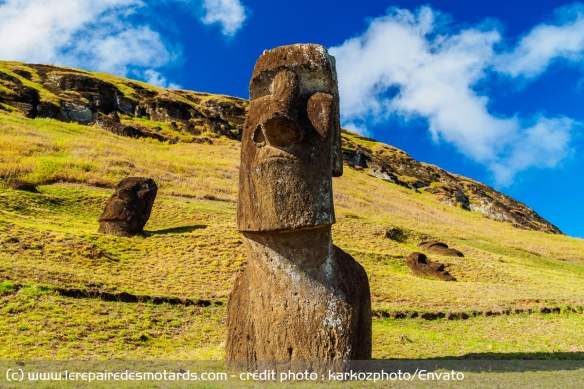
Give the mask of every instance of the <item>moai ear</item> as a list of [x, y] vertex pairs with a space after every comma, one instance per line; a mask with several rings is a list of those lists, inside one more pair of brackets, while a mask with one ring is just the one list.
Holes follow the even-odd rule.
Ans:
[[340, 132], [340, 127], [338, 105], [334, 96], [328, 93], [318, 92], [311, 96], [307, 104], [307, 112], [311, 123], [321, 137], [331, 139], [332, 149], [332, 177], [338, 177], [342, 175], [342, 156]]
[[341, 134], [340, 117], [338, 97], [333, 102], [332, 112], [333, 112], [332, 119], [333, 117], [332, 124], [332, 177], [338, 177], [342, 176], [343, 172], [343, 164], [342, 151]]
[[307, 113], [312, 125], [323, 139], [331, 135], [333, 114], [332, 108], [333, 102], [333, 96], [327, 93], [319, 92], [311, 96], [307, 104]]

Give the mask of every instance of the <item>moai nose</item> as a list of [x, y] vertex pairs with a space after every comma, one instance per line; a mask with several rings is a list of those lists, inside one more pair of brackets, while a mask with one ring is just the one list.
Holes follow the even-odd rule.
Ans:
[[297, 102], [299, 94], [299, 82], [298, 77], [295, 72], [288, 70], [282, 70], [274, 78], [270, 88], [272, 103], [270, 112], [266, 113], [254, 136], [257, 145], [263, 143], [275, 147], [281, 148], [290, 146], [301, 141], [304, 133], [298, 123]]

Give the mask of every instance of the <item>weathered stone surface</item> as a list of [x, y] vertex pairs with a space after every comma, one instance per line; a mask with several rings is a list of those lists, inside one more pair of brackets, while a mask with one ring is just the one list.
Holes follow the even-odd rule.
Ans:
[[302, 230], [269, 234], [248, 232], [244, 234], [249, 257], [249, 262], [243, 274], [237, 279], [229, 301], [227, 359], [251, 361], [253, 367], [253, 361], [278, 360], [338, 360], [369, 359], [371, 355], [371, 322], [370, 297], [366, 273], [354, 259], [337, 247], [322, 242], [330, 242], [330, 226], [311, 230]]
[[157, 186], [152, 178], [138, 177], [129, 177], [122, 180], [118, 185], [115, 192], [108, 201], [102, 214], [99, 219], [100, 226], [97, 232], [120, 236], [133, 236], [142, 232], [145, 225], [149, 218], [156, 195], [157, 191]]
[[[228, 96], [212, 95], [190, 91], [151, 89], [137, 83], [121, 79], [116, 83], [101, 79], [94, 74], [85, 71], [48, 65], [22, 64], [22, 68], [15, 68], [14, 72], [0, 71], [0, 99], [0, 103], [20, 111], [30, 117], [44, 117], [84, 124], [94, 123], [102, 116], [114, 112], [118, 112], [131, 116], [144, 117], [163, 122], [180, 122], [185, 131], [196, 128], [236, 139], [242, 131], [247, 104], [245, 100]], [[22, 78], [35, 83], [39, 88], [33, 88], [24, 83]], [[117, 134], [127, 136], [128, 131], [118, 131]]]
[[334, 177], [342, 174], [342, 159], [340, 155], [340, 132], [338, 94], [336, 74], [329, 56], [314, 45], [301, 45], [297, 52], [269, 51], [257, 61], [250, 85], [250, 108], [245, 122], [242, 143], [238, 213], [238, 228], [242, 231], [266, 231], [302, 228], [335, 223], [332, 196], [331, 165]]
[[449, 247], [445, 243], [434, 241], [428, 242], [421, 242], [418, 246], [419, 249], [426, 251], [429, 253], [448, 256], [453, 256], [464, 257], [464, 254], [460, 251]]
[[109, 132], [119, 135], [135, 138], [144, 138], [146, 137], [155, 139], [159, 141], [167, 141], [174, 142], [164, 136], [156, 133], [131, 126], [127, 126], [120, 122], [119, 116], [116, 111], [114, 111], [106, 116], [101, 116], [96, 120], [96, 124], [101, 128]]
[[456, 279], [446, 271], [444, 265], [437, 262], [430, 261], [424, 254], [417, 252], [412, 252], [406, 259], [406, 264], [410, 269], [414, 275], [421, 276], [427, 276], [435, 278], [446, 281], [456, 281]]
[[228, 311], [227, 360], [243, 361], [248, 368], [257, 368], [259, 361], [342, 361], [371, 358], [371, 314], [369, 285], [365, 271], [351, 256], [331, 244], [331, 224], [335, 222], [332, 195], [332, 176], [342, 175], [338, 94], [334, 60], [320, 45], [291, 45], [267, 51], [257, 61], [250, 85], [251, 102], [242, 137], [239, 202], [237, 216], [238, 229], [243, 232], [248, 254], [248, 265], [236, 281], [230, 297]]

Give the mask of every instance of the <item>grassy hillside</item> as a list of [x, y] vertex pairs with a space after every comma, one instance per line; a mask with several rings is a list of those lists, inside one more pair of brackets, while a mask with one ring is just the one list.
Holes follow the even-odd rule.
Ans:
[[[234, 280], [247, 261], [235, 223], [239, 142], [223, 137], [214, 138], [214, 144], [183, 143], [171, 144], [148, 139], [128, 139], [93, 127], [47, 119], [28, 119], [18, 113], [0, 112], [0, 358], [68, 359], [73, 358], [109, 359], [221, 359], [224, 351], [226, 303]], [[333, 241], [365, 266], [371, 284], [373, 309], [382, 317], [384, 312], [465, 312], [469, 320], [374, 318], [374, 358], [483, 357], [487, 358], [524, 356], [584, 358], [584, 240], [518, 229], [486, 218], [482, 214], [441, 204], [429, 193], [420, 194], [345, 166], [344, 176], [333, 179], [337, 223], [333, 228]], [[98, 217], [118, 181], [127, 176], [152, 176], [160, 189], [144, 237], [122, 238], [97, 234]], [[457, 282], [446, 282], [413, 276], [403, 260], [423, 239], [438, 239], [463, 252], [465, 257], [429, 257], [445, 264]], [[58, 292], [58, 288], [209, 300], [210, 307], [185, 306], [180, 304], [128, 303], [66, 297]], [[40, 193], [30, 193], [7, 188], [15, 177], [38, 184]], [[513, 314], [514, 310], [540, 309], [558, 307], [560, 314]], [[391, 227], [401, 231], [398, 241], [385, 237]], [[508, 309], [512, 314], [484, 317]]]

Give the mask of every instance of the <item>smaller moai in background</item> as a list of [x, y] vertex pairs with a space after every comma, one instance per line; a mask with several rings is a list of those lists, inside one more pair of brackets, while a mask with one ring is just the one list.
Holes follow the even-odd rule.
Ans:
[[425, 276], [447, 281], [456, 281], [456, 278], [451, 275], [445, 268], [445, 265], [434, 261], [429, 260], [425, 254], [417, 252], [412, 252], [406, 259], [406, 264], [415, 276]]
[[144, 227], [150, 216], [157, 192], [157, 186], [153, 179], [144, 177], [129, 177], [120, 181], [115, 192], [109, 199], [102, 214], [99, 219], [100, 226], [98, 232], [112, 235], [128, 237], [142, 233]]
[[429, 242], [421, 242], [418, 246], [419, 249], [426, 251], [431, 254], [436, 254], [440, 255], [449, 256], [464, 257], [464, 254], [458, 250], [453, 248], [449, 248], [449, 246], [444, 243], [435, 241], [431, 241]]

